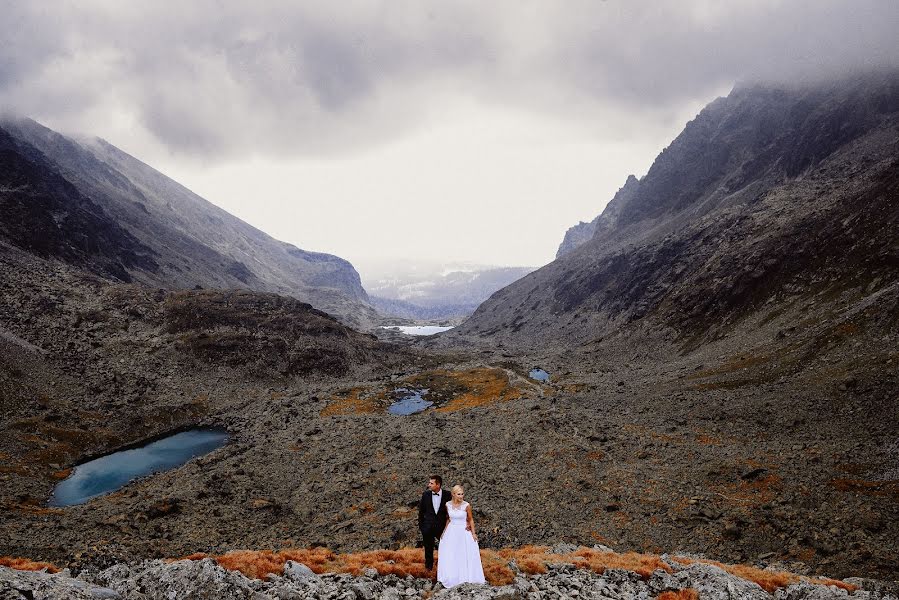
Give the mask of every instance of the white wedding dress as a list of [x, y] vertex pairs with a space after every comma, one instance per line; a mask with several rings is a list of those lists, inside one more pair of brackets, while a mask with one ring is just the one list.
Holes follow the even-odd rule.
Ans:
[[437, 580], [447, 588], [463, 583], [485, 583], [478, 543], [474, 539], [470, 531], [466, 530], [468, 503], [463, 502], [459, 509], [453, 508], [452, 501], [446, 504], [449, 517], [449, 522], [439, 541], [437, 568]]

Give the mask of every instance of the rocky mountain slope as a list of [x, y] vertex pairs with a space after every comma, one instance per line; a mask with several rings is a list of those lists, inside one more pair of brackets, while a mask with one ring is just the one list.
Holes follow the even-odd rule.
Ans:
[[657, 328], [683, 340], [718, 337], [751, 315], [773, 315], [818, 298], [813, 313], [821, 315], [830, 310], [846, 314], [874, 302], [899, 281], [899, 206], [896, 199], [899, 176], [899, 76], [878, 74], [808, 88], [742, 87], [708, 105], [660, 155], [642, 180], [630, 179], [597, 220], [592, 239], [543, 268], [494, 294], [467, 322], [450, 336], [491, 339], [529, 346], [548, 337], [585, 343], [631, 326]]
[[[18, 197], [5, 193], [0, 201], [20, 218], [6, 230], [31, 233], [34, 239], [72, 234], [52, 230], [51, 221], [62, 221], [72, 228], [69, 212], [80, 212], [74, 219], [84, 220], [84, 212], [74, 207], [70, 196], [77, 192], [77, 206], [89, 204], [93, 213], [102, 213], [102, 225], [111, 232], [127, 234], [136, 255], [100, 269], [105, 273], [114, 267], [116, 279], [172, 288], [241, 288], [291, 295], [336, 315], [352, 326], [363, 327], [377, 320], [376, 312], [369, 306], [357, 272], [350, 263], [335, 256], [305, 251], [273, 238], [219, 208], [145, 164], [100, 139], [76, 140], [56, 133], [31, 120], [6, 117], [0, 121], [6, 162], [0, 170], [0, 177], [8, 178], [11, 172], [23, 173], [30, 168], [32, 182], [0, 182], [8, 190], [18, 190]], [[66, 181], [65, 191], [41, 208], [28, 201], [29, 190], [45, 189], [52, 182]], [[72, 260], [81, 239], [76, 237], [59, 247], [58, 239], [53, 255]], [[91, 225], [81, 222], [79, 235], [91, 238], [102, 234], [96, 217]], [[22, 247], [33, 248], [36, 242], [9, 238]], [[79, 259], [76, 264], [91, 266], [91, 261]]]

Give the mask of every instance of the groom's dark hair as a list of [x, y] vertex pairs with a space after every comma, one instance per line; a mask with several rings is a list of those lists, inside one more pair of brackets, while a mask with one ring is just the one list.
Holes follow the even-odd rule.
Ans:
[[428, 478], [435, 481], [442, 487], [442, 477], [439, 475], [432, 475]]

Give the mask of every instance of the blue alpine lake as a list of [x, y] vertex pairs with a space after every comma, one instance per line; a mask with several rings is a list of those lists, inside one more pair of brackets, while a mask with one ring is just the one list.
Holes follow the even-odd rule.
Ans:
[[429, 389], [414, 389], [398, 388], [394, 393], [399, 395], [398, 399], [388, 407], [388, 412], [397, 415], [406, 416], [423, 411], [434, 404], [426, 400], [422, 397], [428, 393]]
[[544, 370], [540, 368], [533, 368], [529, 373], [529, 378], [545, 383], [549, 381], [550, 377], [549, 373]]
[[224, 445], [230, 437], [226, 431], [218, 429], [194, 429], [175, 434], [149, 443], [141, 447], [113, 453], [76, 466], [70, 476], [57, 485], [49, 502], [50, 506], [58, 507], [82, 504], [95, 497], [117, 490], [137, 478], [175, 468], [198, 456], [206, 454]]

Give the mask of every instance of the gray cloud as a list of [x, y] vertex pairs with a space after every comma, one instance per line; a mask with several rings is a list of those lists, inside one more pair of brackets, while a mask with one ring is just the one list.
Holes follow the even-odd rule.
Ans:
[[171, 152], [214, 160], [251, 154], [338, 153], [358, 150], [401, 135], [426, 122], [439, 119], [446, 100], [456, 94], [591, 123], [605, 122], [604, 134], [622, 135], [667, 119], [686, 103], [705, 98], [739, 80], [795, 81], [837, 75], [849, 70], [899, 66], [899, 4], [893, 0], [783, 0], [628, 2], [621, 0], [570, 2], [328, 2], [284, 3], [192, 2], [124, 3], [102, 1], [54, 4], [4, 1], [0, 32], [0, 105], [66, 129], [97, 133], [107, 115], [126, 115]]

